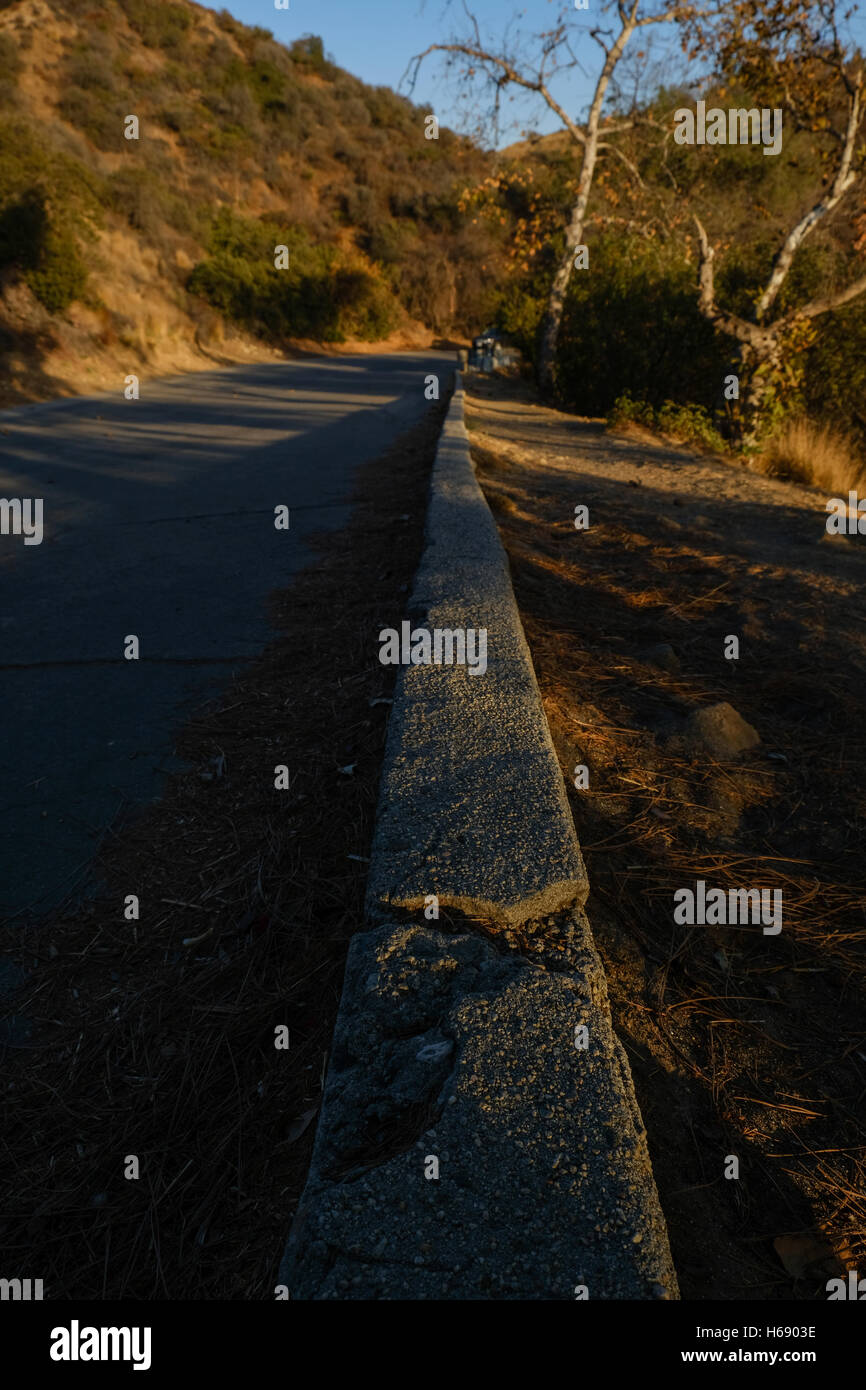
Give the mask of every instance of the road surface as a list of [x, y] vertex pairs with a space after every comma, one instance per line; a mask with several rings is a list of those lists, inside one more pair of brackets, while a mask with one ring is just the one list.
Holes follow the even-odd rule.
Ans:
[[[139, 401], [126, 401], [122, 392], [0, 411], [0, 498], [44, 499], [44, 540], [27, 546], [22, 535], [0, 535], [0, 687], [4, 730], [0, 750], [0, 919], [11, 920], [27, 909], [45, 911], [88, 882], [88, 865], [101, 835], [120, 810], [159, 796], [164, 772], [180, 765], [172, 759], [174, 737], [189, 711], [209, 697], [273, 635], [266, 618], [266, 595], [312, 559], [305, 538], [312, 532], [345, 526], [355, 471], [425, 413], [424, 376], [437, 371], [445, 388], [453, 359], [449, 354], [430, 352], [256, 365], [143, 383]], [[275, 530], [273, 509], [282, 503], [290, 508], [290, 530]], [[139, 637], [140, 660], [124, 659], [124, 640]]]

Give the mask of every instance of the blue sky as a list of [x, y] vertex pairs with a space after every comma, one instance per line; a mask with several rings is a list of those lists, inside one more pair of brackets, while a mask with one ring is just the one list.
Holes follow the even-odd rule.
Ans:
[[[270, 29], [278, 40], [289, 43], [306, 32], [321, 35], [326, 50], [340, 66], [371, 84], [397, 88], [411, 57], [429, 45], [467, 32], [461, 0], [364, 0], [290, 0], [290, 10], [276, 10], [273, 0], [228, 0], [208, 6], [214, 9], [226, 8], [242, 22]], [[563, 0], [472, 0], [471, 7], [479, 19], [483, 38], [494, 40], [516, 15], [518, 28], [528, 34], [550, 27]], [[456, 129], [468, 129], [468, 117], [457, 103], [454, 86], [444, 82], [440, 62], [434, 57], [426, 60], [413, 98], [431, 105], [444, 124]], [[600, 50], [585, 32], [578, 46], [578, 58], [586, 57], [586, 67], [592, 81], [575, 71], [563, 76], [553, 86], [554, 94], [572, 114], [582, 114], [592, 93]], [[519, 97], [504, 108], [511, 127], [503, 131], [499, 144], [515, 139], [519, 129], [530, 125], [543, 131], [561, 128], [556, 118], [531, 97]], [[659, 82], [674, 80], [682, 68], [673, 26], [645, 31], [653, 34]], [[587, 25], [597, 21], [601, 0], [590, 0], [588, 13], [576, 12], [576, 21]], [[866, 17], [858, 10], [850, 29], [866, 47]]]

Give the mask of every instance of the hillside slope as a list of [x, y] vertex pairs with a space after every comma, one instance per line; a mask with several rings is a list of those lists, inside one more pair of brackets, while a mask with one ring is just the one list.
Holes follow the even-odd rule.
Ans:
[[[329, 62], [315, 36], [278, 43], [271, 34], [183, 0], [66, 0], [60, 11], [43, 0], [0, 4], [0, 404], [107, 387], [129, 372], [146, 375], [272, 355], [299, 343], [429, 342], [432, 336], [460, 334], [483, 318], [493, 298], [492, 268], [484, 270], [485, 254], [503, 231], [472, 228], [459, 207], [460, 193], [490, 167], [487, 154], [443, 128], [438, 139], [425, 139], [425, 111], [385, 88], [371, 88]], [[274, 247], [286, 245], [288, 268], [274, 269]]]

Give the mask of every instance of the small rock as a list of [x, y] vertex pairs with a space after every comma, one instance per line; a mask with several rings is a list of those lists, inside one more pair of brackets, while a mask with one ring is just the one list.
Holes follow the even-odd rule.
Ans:
[[658, 643], [647, 649], [643, 656], [645, 660], [666, 670], [673, 673], [677, 673], [681, 670], [679, 660], [671, 645], [667, 643]]
[[689, 716], [683, 736], [687, 742], [705, 749], [719, 759], [732, 758], [760, 743], [760, 737], [755, 729], [743, 719], [727, 701], [700, 708]]

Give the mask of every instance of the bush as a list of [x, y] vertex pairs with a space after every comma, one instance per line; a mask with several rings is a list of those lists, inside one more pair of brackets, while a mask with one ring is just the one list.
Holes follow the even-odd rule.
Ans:
[[719, 406], [724, 377], [735, 354], [734, 345], [716, 332], [699, 312], [694, 286], [694, 269], [679, 252], [632, 238], [602, 237], [590, 249], [592, 272], [572, 274], [560, 337], [558, 360], [558, 386], [563, 399], [590, 415], [604, 415], [623, 391], [658, 408], [669, 400], [681, 404], [696, 403], [709, 410]]
[[656, 427], [664, 434], [715, 452], [724, 452], [727, 448], [726, 442], [712, 421], [710, 413], [700, 405], [690, 404], [678, 404], [667, 400], [660, 409], [656, 411]]
[[407, 123], [407, 116], [411, 118], [413, 109], [408, 101], [386, 86], [378, 86], [367, 90], [364, 98], [371, 122], [376, 127], [405, 127]]
[[[89, 219], [98, 221], [105, 187], [104, 180], [79, 160], [61, 151], [46, 147], [44, 128], [17, 118], [0, 118], [0, 201], [17, 199], [31, 194], [34, 189], [50, 188], [53, 206], [64, 208], [65, 212], [86, 213]], [[80, 219], [75, 231], [82, 232]]]
[[[193, 268], [188, 281], [188, 290], [201, 296], [231, 320], [276, 342], [289, 337], [307, 337], [337, 342], [350, 335], [372, 340], [385, 335], [397, 320], [396, 306], [386, 287], [362, 265], [346, 261], [336, 247], [315, 245], [301, 229], [283, 227], [269, 220], [245, 219], [224, 208], [214, 217], [209, 239], [209, 257]], [[274, 268], [274, 247], [285, 244], [289, 250], [289, 267], [280, 271]]]
[[237, 35], [243, 32], [243, 27], [240, 21], [236, 20], [232, 14], [226, 9], [222, 8], [216, 15], [217, 25], [225, 32]]
[[514, 281], [500, 296], [494, 317], [502, 329], [520, 350], [527, 361], [533, 361], [537, 336], [545, 306], [543, 286]]
[[653, 428], [655, 423], [655, 411], [651, 404], [644, 401], [634, 399], [627, 390], [617, 397], [607, 414], [606, 422], [609, 428], [614, 429], [630, 424], [636, 424], [649, 428]]
[[236, 82], [224, 88], [222, 92], [216, 93], [211, 96], [208, 103], [213, 111], [225, 124], [228, 129], [237, 129], [242, 134], [252, 134], [258, 125], [259, 117], [259, 108], [246, 83]]
[[109, 187], [110, 206], [124, 217], [132, 228], [145, 234], [151, 241], [161, 242], [163, 229], [166, 224], [184, 235], [200, 237], [204, 234], [198, 209], [190, 199], [174, 189], [169, 178], [158, 170], [142, 167], [122, 168], [112, 176]]
[[363, 248], [371, 258], [382, 266], [391, 267], [400, 265], [408, 255], [412, 246], [416, 244], [414, 235], [410, 226], [387, 220], [378, 220], [372, 226], [362, 242]]
[[82, 297], [87, 283], [87, 271], [78, 251], [74, 234], [74, 217], [68, 215], [64, 229], [49, 216], [42, 190], [30, 189], [21, 197], [7, 204], [0, 212], [0, 268], [16, 267], [22, 272], [24, 280], [50, 313], [62, 312], [74, 300]]
[[13, 265], [23, 269], [34, 269], [37, 265], [45, 244], [48, 227], [48, 220], [43, 195], [31, 189], [21, 198], [10, 203], [0, 211], [0, 270]]
[[100, 88], [88, 89], [72, 86], [65, 90], [58, 103], [58, 110], [63, 119], [83, 132], [98, 149], [109, 151], [117, 151], [128, 146], [124, 136], [124, 118], [127, 112], [116, 100], [112, 100]]
[[85, 291], [87, 280], [87, 271], [73, 242], [66, 239], [49, 229], [37, 266], [25, 272], [24, 279], [36, 296], [50, 313], [59, 313], [66, 309], [73, 300], [80, 299]]
[[803, 388], [803, 405], [806, 413], [826, 420], [846, 432], [856, 425], [861, 444], [866, 444], [866, 325], [866, 295], [843, 309], [814, 319], [818, 329], [816, 340], [806, 354]]
[[90, 48], [82, 51], [77, 47], [64, 64], [64, 84], [85, 89], [94, 89], [103, 94], [111, 93], [117, 80], [110, 54], [104, 50]]
[[343, 336], [354, 337], [369, 341], [375, 341], [385, 337], [396, 327], [399, 317], [393, 297], [386, 286], [365, 268], [359, 266], [338, 268], [334, 278], [333, 297], [338, 310], [339, 333]]
[[137, 32], [146, 46], [165, 49], [175, 49], [182, 43], [192, 23], [192, 16], [185, 5], [167, 0], [118, 0], [131, 27]]
[[291, 56], [295, 63], [320, 75], [333, 75], [333, 68], [326, 58], [321, 37], [312, 34], [308, 34], [293, 42], [289, 49]]
[[634, 399], [627, 391], [617, 397], [607, 416], [608, 427], [615, 429], [631, 423], [659, 432], [680, 442], [698, 446], [716, 452], [724, 452], [727, 448], [726, 442], [714, 426], [709, 412], [700, 405], [675, 403], [667, 399], [658, 410], [646, 401]]
[[274, 114], [288, 109], [287, 94], [287, 77], [273, 62], [266, 59], [256, 59], [246, 71], [246, 79], [252, 95], [263, 114]]

